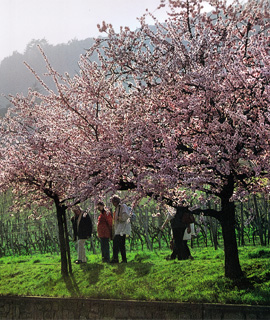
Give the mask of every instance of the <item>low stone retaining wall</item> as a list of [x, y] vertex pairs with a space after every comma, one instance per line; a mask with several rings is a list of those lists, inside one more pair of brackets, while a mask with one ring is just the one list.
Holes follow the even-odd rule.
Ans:
[[33, 319], [40, 320], [55, 319], [59, 320], [66, 319], [78, 319], [82, 320], [93, 319], [132, 319], [198, 319], [224, 320], [227, 319], [256, 320], [270, 320], [270, 306], [223, 305], [219, 304], [199, 304], [183, 303], [155, 302], [108, 300], [100, 300], [76, 298], [51, 298], [29, 297], [12, 297], [6, 296], [0, 298], [0, 320], [9, 319]]

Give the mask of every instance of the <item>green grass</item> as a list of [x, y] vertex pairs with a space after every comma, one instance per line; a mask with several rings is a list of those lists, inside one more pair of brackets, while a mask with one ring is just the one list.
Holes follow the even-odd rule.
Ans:
[[165, 251], [128, 253], [128, 264], [111, 265], [101, 263], [101, 256], [88, 254], [88, 263], [84, 265], [73, 265], [73, 276], [65, 279], [60, 275], [60, 257], [56, 255], [44, 255], [9, 257], [0, 257], [0, 295], [71, 297], [84, 297], [114, 299], [156, 300], [187, 302], [222, 303], [254, 304], [270, 305], [270, 249], [261, 247], [244, 247], [239, 249], [241, 265], [246, 276], [245, 280], [232, 281], [224, 277], [224, 252], [220, 249], [216, 251], [212, 248], [200, 248], [192, 249], [192, 253], [195, 259], [191, 261], [169, 261], [165, 259], [171, 252]]

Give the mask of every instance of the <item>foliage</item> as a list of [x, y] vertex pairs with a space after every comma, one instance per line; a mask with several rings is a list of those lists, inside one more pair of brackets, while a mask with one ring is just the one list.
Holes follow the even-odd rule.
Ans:
[[[118, 35], [113, 28], [105, 23], [99, 29], [107, 35], [107, 39], [98, 39], [79, 63], [80, 73], [72, 78], [68, 75], [62, 76], [55, 71], [44, 54], [48, 72], [54, 82], [58, 92], [52, 92], [31, 67], [29, 67], [45, 90], [46, 95], [31, 89], [27, 96], [20, 95], [10, 98], [14, 106], [2, 123], [3, 144], [1, 164], [5, 179], [2, 187], [13, 185], [14, 192], [31, 194], [39, 204], [49, 201], [46, 197], [56, 194], [62, 202], [70, 198], [80, 199], [113, 189], [136, 187], [136, 196], [153, 194], [168, 199], [175, 205], [189, 205], [191, 200], [202, 195], [190, 192], [200, 190], [224, 200], [242, 197], [248, 192], [265, 189], [268, 184], [256, 178], [269, 172], [267, 160], [269, 127], [268, 121], [269, 87], [269, 13], [267, 1], [249, 1], [243, 6], [236, 1], [229, 5], [221, 1], [208, 1], [214, 10], [209, 14], [203, 12], [200, 1], [171, 1], [168, 21], [164, 25], [154, 19], [155, 29], [146, 24], [145, 17], [140, 18], [141, 28], [135, 31], [123, 27]], [[98, 55], [99, 63], [90, 61]]]
[[[192, 250], [195, 260], [191, 261], [166, 261], [165, 258], [169, 252], [165, 251], [140, 251], [131, 253], [128, 265], [119, 265], [101, 264], [101, 256], [90, 254], [88, 264], [74, 267], [74, 275], [64, 279], [60, 274], [59, 258], [54, 255], [43, 255], [0, 258], [1, 282], [0, 295], [24, 295], [47, 296], [103, 298], [114, 299], [157, 300], [188, 302], [254, 304], [269, 305], [269, 287], [270, 283], [269, 266], [269, 249], [247, 247], [240, 250], [240, 257], [242, 261], [243, 268], [248, 280], [234, 281], [224, 278], [221, 271], [223, 263], [223, 254], [221, 250], [216, 251], [212, 248], [196, 249]], [[262, 249], [264, 254], [260, 253], [260, 258], [255, 257]]]

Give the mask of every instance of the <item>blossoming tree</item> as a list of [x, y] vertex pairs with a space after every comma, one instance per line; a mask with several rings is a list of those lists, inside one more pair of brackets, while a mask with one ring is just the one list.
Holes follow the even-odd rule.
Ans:
[[202, 202], [213, 198], [219, 204], [220, 210], [198, 208], [194, 213], [202, 212], [219, 220], [223, 231], [225, 255], [225, 275], [231, 278], [236, 278], [242, 275], [238, 254], [234, 227], [235, 219], [235, 200], [243, 200], [247, 194], [257, 192], [268, 192], [270, 115], [269, 111], [269, 61], [269, 41], [270, 13], [269, 2], [264, 0], [255, 1], [251, 0], [241, 5], [237, 0], [228, 6], [225, 1], [206, 1], [214, 8], [211, 13], [203, 12], [201, 0], [169, 0], [171, 12], [166, 23], [155, 22], [154, 28], [145, 23], [145, 17], [141, 17], [141, 28], [135, 31], [124, 28], [117, 34], [112, 26], [105, 23], [99, 29], [107, 34], [107, 40], [98, 40], [95, 46], [89, 50], [89, 57], [96, 51], [100, 52], [100, 68], [107, 71], [107, 77], [115, 79], [114, 89], [124, 85], [127, 93], [119, 95], [114, 92], [118, 105], [114, 112], [114, 127], [118, 133], [115, 137], [115, 144], [121, 152], [121, 161], [115, 162], [119, 178], [118, 185], [120, 189], [136, 188], [138, 193], [155, 195], [175, 207], [191, 208], [192, 199], [197, 196], [192, 191], [203, 192]]
[[[25, 200], [25, 207], [48, 206], [55, 205], [57, 216], [61, 257], [61, 272], [65, 275], [72, 272], [66, 220], [66, 209], [85, 200], [88, 196], [98, 192], [100, 181], [106, 181], [102, 167], [97, 161], [99, 152], [98, 144], [102, 137], [102, 130], [98, 130], [98, 118], [99, 108], [97, 96], [103, 89], [100, 73], [94, 64], [92, 67], [90, 79], [86, 79], [84, 75], [70, 79], [68, 75], [64, 76], [59, 75], [50, 65], [45, 55], [41, 50], [47, 64], [48, 74], [53, 78], [56, 88], [55, 92], [47, 87], [43, 80], [32, 70], [42, 85], [45, 93], [29, 90], [28, 96], [18, 95], [9, 98], [13, 105], [8, 111], [7, 115], [1, 120], [1, 177], [0, 182], [1, 192], [11, 188], [15, 198], [14, 209], [22, 211], [22, 205]], [[80, 90], [80, 82], [86, 84], [88, 91], [82, 94]], [[97, 85], [96, 76], [100, 80]], [[84, 113], [87, 109], [87, 117]]]
[[[4, 179], [17, 190], [27, 185], [27, 190], [35, 189], [35, 194], [50, 194], [56, 192], [61, 204], [71, 198], [75, 202], [111, 190], [135, 189], [138, 197], [150, 195], [175, 207], [192, 209], [192, 199], [200, 192], [200, 202], [215, 199], [221, 210], [198, 208], [193, 213], [202, 212], [219, 220], [223, 231], [225, 256], [225, 275], [234, 278], [241, 276], [242, 272], [239, 261], [234, 227], [235, 209], [234, 201], [254, 192], [268, 192], [269, 157], [269, 21], [269, 4], [267, 0], [249, 1], [243, 5], [236, 1], [230, 5], [218, 0], [206, 1], [214, 8], [211, 13], [203, 12], [201, 2], [197, 0], [169, 0], [170, 12], [166, 23], [159, 23], [156, 19], [154, 27], [145, 23], [145, 15], [140, 19], [142, 27], [135, 31], [123, 28], [117, 34], [111, 25], [104, 23], [98, 28], [107, 34], [106, 38], [96, 40], [95, 44], [80, 61], [80, 74], [71, 79], [67, 76], [58, 80], [54, 71], [48, 64], [49, 72], [54, 78], [58, 90], [56, 95], [48, 89], [49, 95], [31, 94], [28, 98], [18, 97], [12, 101], [18, 109], [13, 116], [5, 118], [2, 128], [4, 135], [4, 148], [1, 155]], [[90, 60], [98, 54], [98, 63]], [[8, 157], [5, 150], [11, 150]], [[17, 182], [24, 183], [18, 188]]]

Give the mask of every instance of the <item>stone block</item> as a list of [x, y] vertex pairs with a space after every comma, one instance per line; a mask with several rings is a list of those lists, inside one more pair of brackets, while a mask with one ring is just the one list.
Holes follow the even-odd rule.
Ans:
[[106, 302], [103, 305], [102, 315], [101, 313], [102, 318], [112, 319], [114, 316], [115, 311], [115, 307], [112, 303]]
[[129, 308], [124, 308], [119, 306], [115, 306], [114, 318], [117, 319], [128, 319], [129, 317]]
[[222, 312], [219, 310], [211, 310], [207, 309], [209, 310], [204, 310], [203, 315], [203, 319], [212, 320], [218, 320], [222, 319]]
[[51, 306], [51, 309], [54, 311], [58, 311], [59, 309], [59, 303], [57, 302], [53, 302]]
[[38, 310], [36, 310], [33, 315], [33, 319], [35, 320], [39, 320], [44, 319], [44, 316], [42, 311]]
[[256, 314], [252, 313], [246, 313], [246, 315], [245, 319], [248, 320], [257, 320], [258, 319]]
[[13, 305], [13, 313], [16, 319], [19, 319], [20, 315], [20, 309], [19, 305]]
[[91, 313], [98, 314], [99, 312], [100, 306], [98, 304], [94, 303], [93, 303], [90, 308]]
[[0, 301], [0, 315], [2, 318], [2, 315], [4, 320], [4, 315], [8, 313], [9, 313], [10, 309], [10, 304], [3, 302], [1, 303]]
[[70, 319], [71, 319], [70, 316], [70, 312], [67, 310], [63, 310], [63, 320]]
[[225, 320], [244, 320], [245, 318], [244, 314], [240, 312], [236, 312], [237, 311], [233, 312], [224, 312], [223, 317], [222, 319]]
[[33, 319], [33, 314], [24, 312], [25, 313], [21, 313], [20, 316], [19, 320], [20, 319], [25, 320]]
[[129, 315], [130, 318], [133, 319], [145, 319], [146, 317], [145, 311], [145, 307], [139, 306], [137, 307], [139, 308], [130, 308]]
[[53, 313], [50, 309], [50, 311], [44, 311], [43, 315], [43, 319], [45, 320], [49, 320], [53, 319]]

